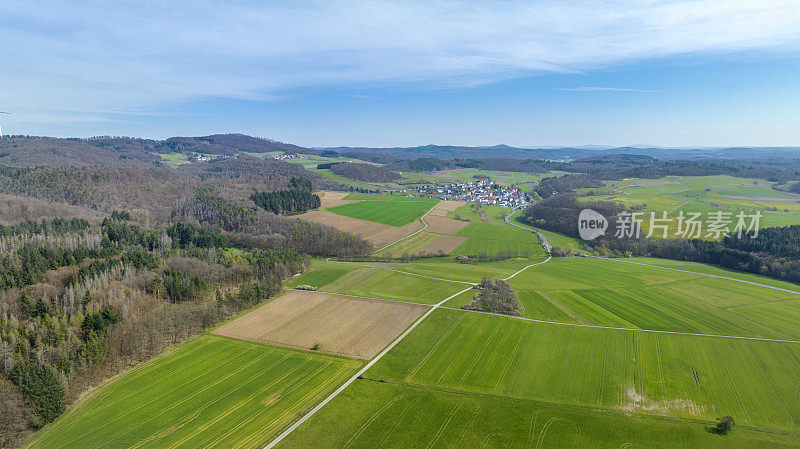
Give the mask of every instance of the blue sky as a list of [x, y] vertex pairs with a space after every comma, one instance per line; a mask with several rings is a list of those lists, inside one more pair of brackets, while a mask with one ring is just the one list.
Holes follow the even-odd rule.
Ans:
[[800, 145], [800, 5], [795, 1], [630, 1], [340, 2], [113, 2], [19, 2], [7, 0], [0, 4], [0, 41], [6, 43], [0, 63], [0, 109], [11, 113], [0, 118], [5, 133], [65, 136], [126, 135], [145, 137], [240, 132], [311, 146], [383, 146], [436, 144], [544, 146], [600, 144], [609, 145], [644, 144], [667, 146]]

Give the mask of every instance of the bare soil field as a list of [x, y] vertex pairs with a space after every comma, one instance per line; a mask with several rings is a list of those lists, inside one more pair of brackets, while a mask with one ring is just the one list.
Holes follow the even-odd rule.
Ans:
[[429, 212], [428, 216], [447, 216], [447, 211], [445, 210], [434, 209]]
[[332, 226], [344, 231], [359, 235], [370, 242], [375, 246], [380, 247], [395, 241], [421, 228], [424, 225], [418, 220], [401, 227], [396, 227], [374, 222], [352, 218], [340, 215], [321, 209], [321, 210], [308, 212], [295, 216], [304, 220], [312, 221]]
[[447, 200], [439, 203], [434, 209], [435, 210], [453, 211], [458, 208], [466, 205], [466, 201], [457, 201]]
[[358, 202], [358, 200], [347, 200], [343, 199], [350, 193], [344, 192], [335, 192], [328, 191], [322, 192], [321, 199], [321, 208], [325, 209], [336, 206]]
[[452, 251], [463, 243], [468, 238], [454, 235], [442, 235], [433, 242], [425, 246], [421, 251], [424, 253], [436, 253], [441, 250], [446, 253]]
[[445, 234], [455, 234], [469, 224], [467, 221], [457, 220], [445, 217], [437, 216], [429, 216], [424, 219], [428, 225], [427, 231], [432, 233]]
[[422, 305], [360, 298], [319, 292], [299, 291], [290, 291], [261, 307], [216, 329], [214, 333], [219, 335], [307, 350], [311, 349], [333, 354], [362, 358], [371, 358], [424, 313], [427, 307]]

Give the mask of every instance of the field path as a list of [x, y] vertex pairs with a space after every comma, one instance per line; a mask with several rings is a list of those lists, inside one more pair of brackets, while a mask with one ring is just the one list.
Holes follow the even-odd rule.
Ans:
[[[474, 284], [470, 284], [470, 286], [449, 296], [432, 306], [400, 335], [343, 384], [296, 422], [290, 426], [267, 445], [263, 449], [271, 449], [278, 444], [348, 387], [351, 384], [368, 370], [401, 341], [434, 311], [453, 298], [472, 289]], [[526, 266], [504, 279], [510, 279], [532, 266], [546, 263], [551, 259], [550, 252], [550, 247], [546, 240], [543, 236], [541, 242], [547, 251], [548, 255], [547, 259]], [[420, 219], [424, 222], [424, 217], [431, 211], [430, 210]], [[402, 240], [401, 239], [387, 246], [390, 246]], [[403, 238], [409, 238], [412, 234]], [[455, 282], [464, 282], [462, 281], [452, 281]], [[422, 228], [418, 232], [426, 228]]]
[[271, 449], [279, 443], [333, 399], [337, 396], [353, 382], [361, 376], [387, 353], [392, 349], [426, 318], [435, 310], [451, 299], [473, 288], [474, 287], [470, 286], [442, 300], [434, 305], [382, 351], [326, 398], [269, 443], [263, 449]]
[[425, 230], [428, 226], [427, 222], [424, 220], [426, 216], [442, 202], [441, 200], [430, 209], [419, 219], [425, 225], [418, 230], [387, 245], [375, 250], [373, 254], [388, 248]]
[[729, 277], [710, 274], [691, 271], [668, 267], [664, 267], [645, 263], [622, 260], [618, 259], [595, 256], [588, 256], [599, 259], [618, 262], [663, 269], [709, 277], [733, 281], [752, 285], [798, 295], [800, 295], [800, 292], [750, 281]]

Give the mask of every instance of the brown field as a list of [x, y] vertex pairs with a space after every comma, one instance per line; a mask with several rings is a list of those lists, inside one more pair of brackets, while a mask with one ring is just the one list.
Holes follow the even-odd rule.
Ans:
[[400, 227], [396, 227], [374, 222], [347, 217], [322, 209], [321, 210], [308, 212], [295, 216], [308, 221], [312, 221], [332, 226], [344, 231], [359, 235], [370, 242], [377, 247], [381, 247], [397, 240], [415, 231], [423, 226], [421, 222], [415, 221], [404, 226]]
[[429, 212], [428, 216], [447, 216], [447, 211], [445, 210], [433, 209]]
[[219, 335], [301, 349], [313, 349], [327, 353], [368, 359], [375, 355], [426, 311], [427, 306], [406, 303], [366, 299], [326, 293], [303, 291], [290, 291], [253, 311], [221, 326], [213, 332]]
[[454, 211], [458, 208], [466, 205], [466, 201], [456, 201], [446, 200], [448, 201], [443, 201], [438, 204], [434, 209], [435, 210]]
[[322, 192], [321, 201], [321, 208], [326, 209], [332, 207], [351, 203], [358, 202], [358, 200], [348, 200], [342, 199], [350, 193], [343, 192]]
[[448, 235], [442, 235], [419, 251], [423, 253], [436, 253], [441, 250], [445, 253], [448, 253], [456, 248], [468, 239], [460, 236]]
[[437, 216], [429, 216], [424, 219], [428, 225], [427, 231], [432, 233], [445, 234], [455, 234], [469, 224], [467, 221], [457, 220], [445, 217]]

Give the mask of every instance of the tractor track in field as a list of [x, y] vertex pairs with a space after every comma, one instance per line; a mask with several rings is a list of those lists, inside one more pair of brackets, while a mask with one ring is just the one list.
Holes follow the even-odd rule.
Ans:
[[[262, 449], [272, 449], [348, 387], [352, 383], [359, 378], [409, 334], [423, 321], [437, 309], [456, 310], [503, 317], [507, 318], [539, 323], [566, 326], [667, 334], [759, 341], [789, 343], [800, 343], [800, 340], [796, 340], [714, 334], [607, 326], [573, 323], [568, 323], [505, 315], [443, 306], [446, 302], [473, 288], [475, 284], [462, 281], [431, 277], [387, 268], [379, 268], [400, 273], [438, 280], [470, 284], [470, 286], [452, 295], [433, 305], [401, 334], [357, 372], [327, 397], [285, 430]], [[589, 256], [595, 258], [670, 270], [710, 277], [734, 281], [800, 295], [800, 292], [734, 278], [648, 264], [593, 256]], [[543, 234], [537, 230], [513, 223], [508, 219], [515, 214], [517, 209], [503, 219], [510, 225], [536, 233], [548, 254], [545, 260], [527, 265], [503, 280], [509, 280], [533, 266], [544, 264], [551, 260], [551, 245]], [[375, 251], [381, 251], [422, 231], [427, 228], [427, 224], [423, 219], [437, 206], [435, 205], [419, 219], [423, 222], [424, 227], [410, 234]]]

